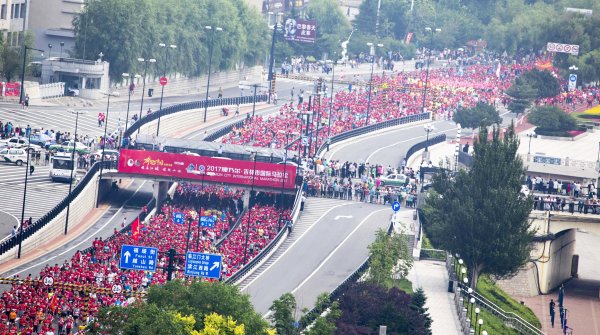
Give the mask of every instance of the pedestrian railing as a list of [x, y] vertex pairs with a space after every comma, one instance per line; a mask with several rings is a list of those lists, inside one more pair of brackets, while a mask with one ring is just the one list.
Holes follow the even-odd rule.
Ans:
[[105, 170], [115, 166], [113, 161], [105, 161], [103, 162], [97, 162], [93, 165], [79, 182], [66, 197], [47, 213], [32, 224], [21, 230], [14, 236], [0, 244], [0, 255], [4, 254], [19, 244], [19, 241], [23, 241], [30, 237], [39, 230], [44, 227], [61, 213], [82, 191], [94, 178], [99, 171], [102, 165]]
[[458, 276], [453, 263], [453, 257], [447, 253], [446, 263], [446, 267], [449, 272], [449, 279], [457, 283], [455, 291], [454, 299], [457, 310], [465, 334], [469, 334], [469, 330], [471, 326], [471, 319], [467, 314], [466, 302], [469, 302], [470, 298], [474, 298], [477, 306], [485, 309], [490, 313], [499, 318], [504, 325], [515, 330], [521, 334], [528, 335], [545, 335], [545, 333], [518, 315], [512, 312], [507, 312], [475, 291], [468, 293], [468, 287], [457, 280]]
[[215, 247], [218, 249], [227, 239], [236, 228], [240, 225], [243, 218], [247, 211], [247, 209], [244, 209], [238, 216], [233, 226], [229, 228], [229, 230], [222, 236], [220, 240], [215, 243]]
[[[154, 121], [161, 117], [162, 117], [180, 112], [197, 109], [202, 109], [206, 107], [213, 107], [239, 105], [254, 103], [254, 96], [243, 96], [241, 97], [225, 98], [188, 102], [170, 106], [163, 109], [144, 116], [132, 124], [123, 135], [123, 138], [128, 138], [135, 132], [139, 130], [142, 126]], [[256, 99], [255, 102], [266, 102], [268, 99], [268, 95], [256, 95]]]
[[417, 143], [410, 147], [407, 151], [404, 156], [404, 161], [408, 163], [409, 158], [417, 152], [424, 149], [436, 144], [442, 143], [446, 141], [446, 134], [441, 134], [436, 136], [432, 137], [425, 141]]
[[420, 249], [419, 259], [422, 260], [429, 260], [446, 261], [447, 253], [445, 250], [433, 249]]

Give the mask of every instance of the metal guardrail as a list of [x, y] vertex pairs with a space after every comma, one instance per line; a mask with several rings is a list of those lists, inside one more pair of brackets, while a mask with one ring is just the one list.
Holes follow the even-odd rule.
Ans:
[[449, 279], [457, 281], [457, 293], [455, 296], [455, 302], [459, 308], [465, 308], [459, 304], [459, 297], [468, 296], [467, 299], [472, 297], [475, 299], [478, 306], [484, 308], [489, 312], [499, 318], [506, 326], [516, 330], [517, 331], [522, 334], [529, 335], [545, 335], [545, 333], [515, 313], [505, 311], [481, 295], [474, 291], [470, 295], [467, 291], [467, 287], [462, 283], [458, 282], [458, 277], [455, 271], [453, 263], [453, 257], [447, 253], [446, 264], [449, 274]]
[[[128, 138], [130, 136], [144, 125], [156, 120], [160, 117], [184, 111], [196, 109], [201, 109], [205, 108], [206, 99], [201, 101], [188, 102], [167, 107], [160, 110], [144, 116], [132, 124], [123, 135], [123, 138]], [[242, 97], [226, 98], [208, 100], [208, 107], [212, 107], [248, 104], [253, 103], [254, 96], [246, 96]], [[268, 100], [268, 95], [256, 95], [256, 102], [264, 102]]]
[[420, 142], [415, 144], [408, 149], [404, 156], [404, 161], [408, 162], [409, 158], [417, 152], [426, 148], [427, 147], [446, 141], [446, 134], [441, 134], [436, 136], [432, 137], [427, 141]]
[[239, 128], [243, 126], [245, 122], [245, 119], [225, 126], [215, 131], [208, 134], [207, 135], [203, 140], [206, 141], [214, 141], [222, 137], [231, 132], [233, 128]]
[[[389, 120], [366, 126], [365, 126], [341, 133], [330, 138], [330, 145], [357, 136], [365, 134], [371, 132], [391, 127], [414, 122], [426, 120], [430, 119], [431, 114], [428, 112], [426, 113], [416, 114]], [[327, 143], [323, 143], [317, 151], [316, 156], [319, 156], [327, 147]]]
[[[19, 236], [21, 236], [22, 241], [24, 241], [45, 226], [52, 220], [58, 216], [67, 206], [70, 202], [74, 200], [93, 179], [96, 174], [100, 169], [102, 162], [96, 162], [87, 172], [77, 185], [73, 188], [71, 193], [69, 194], [52, 209], [47, 213], [36, 221], [36, 222], [19, 232], [14, 236], [0, 244], [0, 255], [1, 255], [7, 252], [11, 249], [19, 244]], [[104, 169], [108, 169], [115, 163], [111, 161], [104, 161]]]
[[228, 231], [225, 235], [222, 236], [220, 240], [215, 243], [215, 248], [219, 248], [227, 239], [232, 232], [240, 225], [243, 218], [247, 211], [247, 209], [244, 209], [238, 216], [234, 224]]
[[[268, 256], [269, 254], [281, 239], [286, 235], [287, 231], [286, 227], [282, 227], [276, 236], [265, 248], [261, 250], [259, 254], [230, 277], [225, 280], [226, 283], [232, 284], [234, 283], [243, 277], [261, 262], [264, 258]], [[298, 189], [292, 211], [291, 216], [292, 218], [297, 217], [300, 209], [301, 195], [302, 190], [299, 187]]]

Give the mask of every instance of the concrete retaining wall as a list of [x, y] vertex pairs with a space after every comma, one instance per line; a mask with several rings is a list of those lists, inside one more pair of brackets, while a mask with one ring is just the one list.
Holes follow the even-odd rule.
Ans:
[[[83, 190], [78, 197], [73, 200], [70, 206], [69, 219], [69, 231], [71, 231], [80, 224], [85, 216], [95, 207], [96, 201], [96, 197], [98, 186], [98, 172]], [[21, 254], [23, 255], [64, 234], [64, 230], [67, 210], [66, 208], [45, 226], [33, 235], [22, 242], [22, 249]], [[19, 246], [15, 246], [14, 248], [0, 256], [0, 263], [16, 257]]]

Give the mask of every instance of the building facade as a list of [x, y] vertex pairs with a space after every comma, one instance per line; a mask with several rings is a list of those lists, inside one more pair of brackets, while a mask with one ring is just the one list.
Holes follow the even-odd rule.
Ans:
[[43, 50], [48, 53], [49, 57], [64, 57], [77, 56], [72, 54], [75, 44], [73, 24], [73, 20], [84, 8], [85, 4], [85, 0], [20, 0], [29, 2], [29, 9], [27, 28], [34, 36], [34, 47]]
[[0, 0], [0, 30], [2, 33], [6, 44], [12, 46], [18, 46], [22, 43], [23, 33], [27, 28], [28, 20], [28, 0]]

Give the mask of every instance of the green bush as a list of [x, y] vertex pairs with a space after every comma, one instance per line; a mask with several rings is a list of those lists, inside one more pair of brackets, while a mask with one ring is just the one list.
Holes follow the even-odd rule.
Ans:
[[551, 130], [537, 127], [534, 132], [538, 135], [546, 136], [563, 137], [569, 137], [571, 136], [568, 131], [560, 130]]

